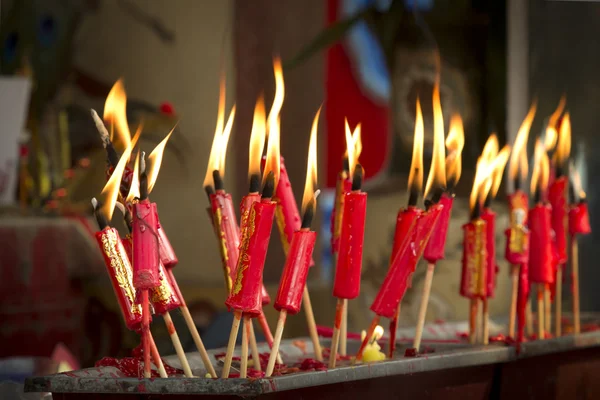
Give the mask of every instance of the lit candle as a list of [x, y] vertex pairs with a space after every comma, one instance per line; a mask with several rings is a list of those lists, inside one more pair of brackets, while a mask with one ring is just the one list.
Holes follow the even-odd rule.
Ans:
[[530, 285], [528, 278], [529, 250], [529, 232], [527, 228], [528, 210], [528, 197], [521, 187], [526, 182], [528, 174], [527, 143], [529, 134], [536, 110], [536, 103], [533, 103], [527, 115], [521, 125], [514, 142], [509, 162], [509, 177], [514, 184], [514, 192], [508, 195], [509, 226], [505, 233], [507, 238], [506, 245], [505, 258], [511, 265], [510, 275], [511, 279], [511, 299], [509, 317], [509, 329], [507, 334], [511, 337], [515, 337], [515, 322], [518, 322], [519, 338], [523, 338]]
[[543, 145], [538, 138], [535, 149], [535, 163], [531, 180], [531, 190], [534, 194], [534, 206], [530, 209], [528, 219], [529, 228], [531, 232], [530, 239], [529, 270], [529, 281], [538, 284], [538, 338], [543, 339], [545, 335], [545, 328], [544, 319], [545, 313], [544, 298], [549, 291], [549, 287], [554, 281], [552, 236], [551, 219], [551, 208], [544, 197], [548, 182], [549, 174], [549, 161]]

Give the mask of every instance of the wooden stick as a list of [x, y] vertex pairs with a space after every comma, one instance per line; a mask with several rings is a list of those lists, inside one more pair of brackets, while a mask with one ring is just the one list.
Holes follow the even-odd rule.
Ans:
[[364, 350], [370, 339], [373, 335], [376, 328], [379, 323], [380, 317], [379, 315], [376, 315], [373, 319], [365, 337], [362, 342], [360, 347], [357, 353], [355, 358], [357, 361], [361, 361], [362, 359], [363, 354]]
[[232, 323], [232, 327], [230, 333], [224, 364], [221, 377], [224, 378], [228, 378], [229, 376], [232, 360], [233, 355], [239, 330], [240, 323], [242, 318], [242, 312], [238, 310], [234, 310], [234, 318]]
[[483, 344], [486, 345], [489, 343], [489, 317], [488, 298], [484, 297], [482, 301], [483, 301], [483, 326], [482, 330], [483, 338]]
[[249, 317], [243, 315], [243, 323], [244, 325], [242, 331], [241, 357], [240, 368], [240, 378], [247, 378], [248, 356], [248, 331], [250, 322]]
[[519, 280], [519, 272], [520, 268], [519, 265], [511, 265], [511, 269], [510, 273], [511, 277], [511, 299], [509, 315], [509, 324], [508, 333], [509, 337], [514, 338], [515, 336], [515, 330], [517, 315], [518, 288]]
[[218, 377], [208, 354], [205, 348], [200, 336], [187, 305], [182, 305], [180, 308], [181, 311], [189, 331], [192, 336], [193, 340], [198, 351], [202, 359], [204, 365], [207, 371], [213, 379]]
[[273, 345], [269, 359], [267, 367], [265, 376], [268, 377], [272, 375], [275, 366], [276, 356], [279, 352], [279, 348], [282, 336], [287, 315], [287, 311], [283, 308], [280, 312], [279, 317], [276, 328], [274, 340]]
[[193, 377], [191, 369], [178, 335], [169, 312], [164, 312], [163, 317], [164, 321], [174, 347], [178, 358], [182, 366], [182, 368], [186, 377]]
[[426, 315], [431, 289], [435, 266], [435, 263], [428, 263], [423, 289], [419, 311], [414, 342], [413, 341], [413, 346], [418, 353], [420, 347]]
[[478, 303], [477, 299], [471, 299], [470, 302], [469, 335], [469, 344], [476, 344], [477, 335], [476, 337], [477, 331], [477, 319]]
[[[272, 349], [274, 341], [271, 331], [265, 316], [264, 311], [261, 310], [261, 312], [258, 317], [257, 317], [266, 340], [268, 345], [270, 349]], [[277, 354], [277, 362], [281, 364], [283, 363], [280, 354]]]
[[545, 314], [544, 318], [545, 326], [545, 332], [551, 333], [551, 324], [552, 320], [551, 316], [552, 316], [551, 310], [552, 306], [551, 297], [551, 293], [549, 284], [545, 284], [544, 287], [544, 296]]
[[562, 271], [565, 265], [560, 265], [558, 268], [556, 278], [556, 284], [555, 307], [555, 333], [556, 337], [560, 337], [562, 334], [562, 275]]
[[544, 331], [545, 327], [544, 318], [545, 313], [544, 300], [544, 292], [545, 292], [543, 284], [538, 284], [537, 287], [538, 292], [537, 295], [538, 307], [537, 311], [538, 319], [538, 339], [542, 341], [545, 337]]
[[396, 309], [395, 313], [393, 317], [390, 321], [389, 327], [390, 333], [390, 339], [388, 349], [388, 358], [392, 359], [394, 356], [396, 345], [396, 338], [398, 322], [401, 310], [401, 303], [399, 303]]
[[248, 326], [249, 334], [249, 340], [253, 361], [253, 365], [255, 370], [261, 372], [262, 370], [260, 356], [258, 349], [254, 328], [252, 320]]
[[151, 378], [151, 359], [150, 340], [149, 336], [150, 334], [149, 321], [150, 317], [149, 300], [149, 291], [146, 289], [142, 291], [142, 332], [144, 367], [144, 378]]
[[335, 368], [339, 342], [340, 334], [340, 330], [343, 311], [343, 299], [337, 299], [335, 320], [334, 321], [334, 326], [332, 339], [330, 353], [328, 368], [331, 369]]
[[573, 302], [573, 309], [574, 331], [576, 334], [580, 333], [580, 303], [579, 280], [579, 265], [578, 246], [577, 239], [574, 235], [571, 238], [571, 250], [572, 268]]
[[477, 306], [476, 323], [475, 327], [476, 331], [476, 342], [479, 343], [483, 343], [483, 328], [482, 330], [483, 322], [483, 307], [479, 307], [482, 305], [482, 299], [478, 297], [477, 302]]
[[323, 360], [322, 350], [316, 326], [316, 323], [309, 293], [307, 286], [305, 286], [303, 297], [303, 305], [306, 316], [309, 333], [313, 346], [315, 355], [315, 359], [322, 362]]
[[151, 333], [150, 331], [149, 338], [151, 351], [154, 362], [157, 367], [159, 375], [162, 378], [168, 378], [165, 368], [153, 338]]
[[531, 304], [531, 298], [528, 298], [528, 300], [526, 304], [526, 326], [527, 334], [529, 337], [533, 336], [534, 332], [533, 321], [533, 316]]
[[348, 306], [348, 300], [343, 298], [343, 310], [340, 331], [340, 350], [339, 352], [341, 356], [346, 356], [347, 344], [347, 328]]

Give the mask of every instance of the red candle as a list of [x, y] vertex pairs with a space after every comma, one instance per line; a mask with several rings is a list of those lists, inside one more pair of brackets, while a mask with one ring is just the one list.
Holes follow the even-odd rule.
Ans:
[[425, 248], [423, 257], [430, 263], [435, 263], [444, 258], [445, 252], [445, 245], [447, 234], [453, 204], [454, 196], [444, 193], [440, 199], [440, 203], [443, 207], [438, 221]]
[[133, 284], [133, 278], [132, 267], [122, 242], [115, 228], [107, 227], [95, 234], [99, 247], [104, 258], [105, 264], [123, 317], [128, 329], [133, 330], [138, 330], [142, 319], [142, 306], [135, 303], [136, 291]]
[[528, 229], [523, 226], [516, 226], [516, 227], [507, 229], [505, 232], [507, 238], [505, 252], [505, 257], [508, 262], [513, 265], [527, 265], [529, 261], [529, 238], [530, 234]]
[[472, 299], [483, 298], [487, 296], [487, 243], [487, 223], [482, 219], [476, 219], [464, 225], [463, 226], [464, 235], [463, 246], [462, 271], [461, 277], [460, 292], [462, 296]]
[[211, 208], [213, 219], [213, 226], [218, 237], [221, 257], [224, 274], [227, 284], [228, 291], [230, 291], [232, 286], [232, 281], [235, 275], [236, 265], [238, 261], [240, 241], [240, 233], [232, 201], [231, 195], [222, 190], [217, 190], [216, 193], [210, 194]]
[[524, 333], [526, 322], [526, 309], [529, 297], [530, 287], [528, 266], [528, 262], [520, 264], [519, 277], [518, 291], [517, 300], [517, 331], [518, 329], [517, 340], [519, 342], [523, 342], [524, 337]]
[[588, 206], [586, 201], [581, 201], [575, 205], [571, 205], [569, 212], [569, 231], [570, 235], [574, 236], [578, 234], [586, 235], [591, 233], [590, 221], [589, 220]]
[[301, 305], [302, 299], [312, 255], [316, 240], [316, 232], [307, 230], [296, 231], [293, 235], [280, 283], [274, 307], [279, 311], [285, 309], [288, 314], [295, 314], [299, 312]]
[[409, 234], [410, 239], [405, 242], [405, 246], [398, 249], [397, 255], [391, 264], [387, 274], [370, 308], [374, 312], [381, 317], [394, 318], [398, 306], [405, 294], [411, 283], [411, 277], [415, 270], [418, 261], [421, 257], [425, 247], [442, 213], [443, 205], [438, 203], [430, 207], [428, 211], [424, 212], [420, 210], [416, 211], [411, 211], [407, 216], [416, 214], [418, 217], [413, 228]]
[[[241, 237], [244, 237], [245, 232], [248, 228], [248, 221], [250, 213], [251, 208], [253, 203], [260, 201], [261, 198], [259, 193], [250, 193], [242, 198], [242, 201], [240, 207], [241, 214], [240, 223], [240, 229]], [[271, 300], [269, 295], [263, 283], [261, 289], [261, 297], [263, 306], [269, 304]]]
[[567, 237], [566, 239], [568, 221], [567, 210], [567, 186], [568, 182], [566, 177], [562, 176], [554, 180], [550, 187], [548, 194], [548, 199], [552, 208], [551, 218], [552, 228], [555, 233], [555, 237], [556, 249], [558, 253], [558, 265], [564, 265], [567, 261]]
[[393, 246], [390, 258], [390, 267], [392, 266], [398, 255], [407, 245], [411, 240], [411, 235], [413, 231], [413, 228], [417, 221], [421, 216], [423, 212], [422, 210], [414, 206], [408, 206], [407, 208], [403, 208], [398, 212], [395, 229]]
[[151, 203], [148, 199], [144, 199], [133, 205], [133, 224], [132, 228], [133, 248], [133, 279], [134, 287], [138, 290], [151, 289], [160, 285], [158, 236], [156, 230], [158, 223], [155, 203]]
[[495, 224], [496, 214], [488, 207], [482, 209], [481, 218], [486, 224], [486, 251], [487, 255], [486, 268], [486, 291], [488, 297], [494, 297], [495, 291], [497, 268], [496, 264], [495, 231]]
[[367, 193], [360, 191], [353, 191], [344, 195], [343, 224], [340, 240], [339, 253], [337, 261], [333, 292], [334, 297], [341, 299], [353, 299], [359, 296], [360, 286], [365, 221], [366, 217]]
[[172, 268], [178, 264], [178, 259], [174, 250], [158, 218], [158, 225], [157, 229], [159, 244], [159, 254], [162, 264], [167, 268]]
[[261, 292], [263, 271], [276, 207], [276, 203], [267, 199], [253, 203], [248, 219], [248, 227], [241, 242], [239, 259], [235, 270], [236, 274], [226, 305], [231, 309], [241, 311], [252, 316], [260, 315], [262, 308]]
[[332, 211], [331, 224], [331, 244], [333, 253], [337, 254], [339, 250], [339, 240], [341, 235], [344, 200], [344, 194], [351, 192], [352, 183], [348, 176], [348, 172], [344, 170], [339, 173], [336, 185], [336, 193], [334, 203], [334, 207]]
[[551, 208], [548, 204], [537, 203], [529, 212], [530, 243], [529, 266], [529, 280], [534, 283], [552, 284], [554, 281], [551, 220]]

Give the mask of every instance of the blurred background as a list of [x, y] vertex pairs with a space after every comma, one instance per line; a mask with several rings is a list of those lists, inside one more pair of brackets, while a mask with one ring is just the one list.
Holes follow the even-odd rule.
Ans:
[[[529, 143], [541, 132], [564, 92], [573, 127], [573, 153], [583, 161], [584, 188], [588, 190], [593, 228], [600, 227], [595, 211], [595, 192], [587, 178], [600, 168], [596, 153], [599, 97], [595, 38], [600, 34], [600, 5], [594, 2], [532, 0], [487, 1], [483, 0], [233, 0], [211, 1], [183, 0], [1, 0], [0, 17], [0, 130], [0, 359], [24, 356], [56, 361], [20, 364], [25, 376], [66, 362], [73, 368], [90, 366], [102, 356], [127, 356], [140, 340], [124, 326], [93, 234], [97, 229], [89, 201], [105, 186], [106, 154], [88, 110], [93, 107], [102, 115], [105, 99], [114, 82], [122, 77], [128, 95], [127, 114], [131, 127], [145, 123], [139, 146], [149, 152], [178, 123], [167, 148], [153, 196], [180, 263], [174, 271], [208, 349], [225, 345], [231, 318], [224, 305], [226, 293], [216, 240], [206, 212], [203, 180], [216, 124], [220, 71], [225, 71], [227, 110], [235, 103], [237, 111], [228, 153], [226, 185], [236, 204], [247, 189], [248, 145], [255, 101], [262, 92], [269, 108], [274, 94], [273, 57], [279, 55], [283, 62], [286, 95], [281, 117], [281, 148], [298, 203], [302, 195], [311, 122], [318, 107], [324, 106], [319, 125], [319, 183], [324, 192], [319, 199], [319, 245], [308, 281], [318, 324], [330, 325], [336, 304], [331, 294], [332, 268], [329, 227], [336, 178], [344, 150], [344, 117], [353, 126], [361, 122], [364, 149], [360, 160], [366, 171], [369, 195], [361, 296], [350, 304], [349, 331], [365, 329], [371, 316], [368, 308], [387, 270], [397, 210], [407, 202], [407, 176], [412, 150], [416, 97], [420, 97], [425, 120], [425, 165], [429, 166], [433, 124], [431, 102], [437, 51], [441, 57], [441, 97], [446, 128], [453, 113], [463, 117], [466, 138], [463, 166], [444, 260], [436, 270], [428, 315], [429, 320], [457, 320], [466, 318], [469, 302], [458, 295], [462, 233], [459, 227], [468, 220], [468, 199], [476, 159], [489, 135], [497, 132], [501, 146], [512, 141], [533, 99], [539, 101]], [[597, 276], [593, 234], [580, 241], [582, 310], [600, 310], [600, 298], [594, 294]], [[274, 297], [284, 260], [281, 244], [274, 233], [265, 270], [265, 284]], [[403, 304], [400, 326], [414, 326], [424, 268], [419, 268]], [[498, 290], [490, 308], [493, 316], [505, 315], [508, 309], [508, 264], [499, 256]], [[498, 246], [503, 249], [506, 220], [504, 188], [496, 201]], [[173, 352], [165, 327], [154, 323], [153, 330], [164, 355]], [[304, 316], [289, 319], [285, 335], [306, 336]], [[181, 328], [183, 346], [193, 351], [192, 338]], [[265, 311], [274, 327], [275, 310], [269, 306]], [[565, 284], [565, 305], [569, 305], [570, 289]], [[184, 326], [178, 315], [175, 324]], [[10, 368], [18, 376], [20, 368]]]

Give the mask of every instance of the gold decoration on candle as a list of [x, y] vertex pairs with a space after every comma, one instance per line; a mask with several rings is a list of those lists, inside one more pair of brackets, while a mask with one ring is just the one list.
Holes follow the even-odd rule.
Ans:
[[152, 303], [157, 303], [165, 305], [170, 302], [173, 298], [173, 291], [171, 286], [167, 278], [164, 273], [164, 267], [160, 267], [159, 272], [160, 286], [156, 287], [151, 290], [151, 299]]
[[256, 220], [256, 211], [254, 207], [251, 207], [248, 219], [247, 227], [241, 240], [240, 253], [236, 270], [236, 278], [231, 293], [234, 295], [238, 294], [242, 287], [243, 274], [249, 266], [250, 261], [250, 257], [248, 253], [248, 249], [250, 238], [254, 235]]
[[221, 229], [222, 223], [222, 212], [220, 207], [218, 207], [213, 214], [213, 226], [219, 242], [221, 258], [222, 263], [224, 272], [224, 276], [227, 287], [228, 292], [230, 291], [232, 286], [231, 271], [228, 263], [229, 257], [227, 246], [226, 237], [225, 232]]

